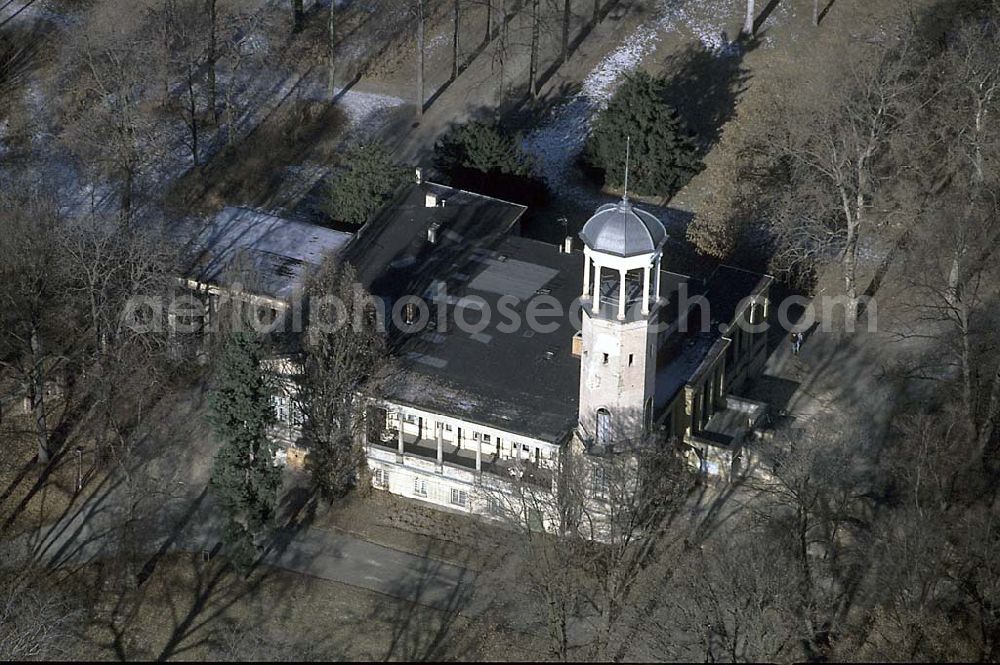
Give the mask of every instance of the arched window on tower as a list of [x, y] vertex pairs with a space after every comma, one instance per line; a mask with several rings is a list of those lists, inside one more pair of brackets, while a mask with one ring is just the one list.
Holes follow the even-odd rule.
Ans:
[[597, 411], [596, 434], [596, 443], [601, 446], [605, 446], [611, 443], [611, 414], [606, 408], [601, 408]]

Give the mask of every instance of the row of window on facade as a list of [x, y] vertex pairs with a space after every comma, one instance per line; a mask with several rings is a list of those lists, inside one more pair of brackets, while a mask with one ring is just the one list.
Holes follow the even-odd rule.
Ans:
[[[450, 503], [456, 507], [465, 508], [469, 507], [469, 495], [466, 490], [458, 488], [450, 488]], [[422, 498], [429, 498], [428, 481], [420, 476], [413, 476], [413, 495]], [[373, 483], [375, 487], [382, 489], [389, 489], [389, 470], [378, 468], [373, 471]], [[501, 515], [501, 505], [499, 499], [490, 496], [487, 501], [490, 514]]]
[[[602, 467], [598, 466], [593, 469], [591, 478], [592, 482], [591, 490], [594, 496], [606, 496], [608, 489], [608, 481], [605, 471]], [[469, 508], [469, 493], [464, 489], [452, 487], [450, 491], [450, 504], [459, 508]], [[428, 480], [416, 474], [413, 478], [413, 495], [420, 498], [429, 498]], [[383, 489], [389, 489], [389, 470], [377, 467], [373, 472], [373, 483], [376, 488]], [[490, 515], [499, 516], [504, 514], [502, 498], [495, 496], [486, 497], [487, 511]]]
[[[519, 444], [514, 441], [508, 440], [504, 442], [501, 437], [478, 431], [471, 430], [471, 440], [480, 441], [484, 444], [496, 446], [496, 453], [500, 455], [502, 443], [506, 443], [510, 450], [510, 455], [520, 457], [520, 452], [526, 458], [540, 464], [542, 460], [542, 449], [538, 447], [533, 448], [526, 443]], [[407, 424], [420, 426], [420, 417], [413, 414], [403, 414], [403, 420]], [[555, 450], [549, 448], [545, 456], [545, 461], [554, 461], [556, 456]], [[445, 433], [454, 432], [453, 424], [444, 423], [443, 428]], [[393, 428], [396, 423], [389, 419], [388, 426]], [[467, 429], [463, 428], [459, 428], [464, 436]]]

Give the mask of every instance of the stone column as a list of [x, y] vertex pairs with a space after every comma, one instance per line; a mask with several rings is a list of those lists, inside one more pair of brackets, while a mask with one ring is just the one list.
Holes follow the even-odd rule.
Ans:
[[595, 274], [594, 272], [593, 299], [593, 308], [595, 313], [599, 311], [600, 307], [600, 301], [601, 295], [600, 291], [601, 283], [601, 272], [602, 268], [601, 265], [595, 262], [594, 265]]
[[618, 320], [625, 320], [625, 315], [626, 284], [626, 277], [627, 271], [622, 268], [619, 272], [619, 292], [618, 315]]
[[439, 422], [435, 421], [435, 432], [437, 448], [437, 464], [439, 473], [443, 472], [443, 424]]
[[397, 458], [401, 463], [404, 453], [404, 434], [403, 430], [404, 422], [404, 415], [401, 410], [398, 414], [398, 441]]
[[642, 313], [644, 316], [649, 314], [650, 310], [649, 305], [650, 285], [650, 265], [644, 265], [643, 286]]
[[655, 274], [654, 278], [655, 286], [655, 299], [658, 304], [661, 296], [660, 286], [661, 280], [661, 257], [658, 255], [656, 259], [655, 268]]
[[590, 292], [592, 263], [590, 258], [589, 252], [585, 253], [584, 280], [582, 297], [586, 299], [590, 297]]
[[482, 437], [477, 441], [476, 456], [476, 472], [481, 474], [482, 468]]
[[690, 386], [685, 386], [685, 414], [687, 417], [687, 422], [685, 426], [686, 437], [691, 437], [695, 429], [696, 407], [696, 396]]

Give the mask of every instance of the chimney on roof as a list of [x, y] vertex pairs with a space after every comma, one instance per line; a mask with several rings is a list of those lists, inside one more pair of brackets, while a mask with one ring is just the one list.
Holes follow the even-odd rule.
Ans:
[[440, 226], [440, 222], [434, 222], [428, 227], [427, 232], [427, 241], [431, 244], [436, 244], [437, 238], [437, 233]]
[[415, 183], [419, 185], [423, 183], [423, 171], [422, 167], [415, 167]]
[[434, 207], [438, 207], [439, 203], [439, 196], [434, 192], [427, 192], [425, 196], [425, 207], [430, 208]]
[[573, 251], [573, 240], [572, 236], [567, 235], [564, 240], [562, 248], [562, 252], [569, 254]]

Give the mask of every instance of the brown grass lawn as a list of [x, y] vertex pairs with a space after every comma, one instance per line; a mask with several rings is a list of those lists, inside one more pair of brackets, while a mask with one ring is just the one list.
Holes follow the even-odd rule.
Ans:
[[220, 556], [206, 563], [196, 556], [177, 554], [162, 558], [152, 576], [138, 589], [124, 589], [114, 581], [115, 563], [92, 564], [52, 582], [74, 590], [88, 609], [88, 616], [78, 627], [73, 644], [66, 645], [66, 656], [89, 659], [260, 660], [336, 659], [359, 660], [461, 660], [529, 658], [544, 651], [533, 651], [526, 636], [506, 634], [496, 626], [345, 585], [271, 569], [255, 572], [247, 580], [233, 571]]
[[35, 463], [36, 453], [36, 443], [30, 431], [31, 423], [28, 417], [8, 415], [0, 426], [0, 511], [0, 538], [8, 539], [53, 521], [62, 516], [73, 502], [78, 461], [73, 451], [63, 451], [54, 457], [51, 464], [46, 468]]

